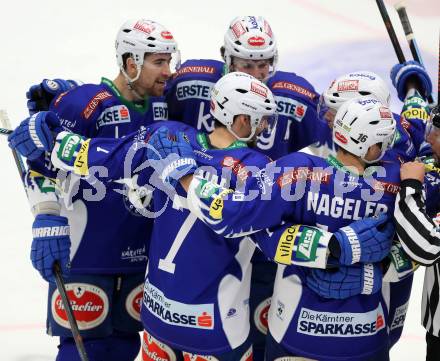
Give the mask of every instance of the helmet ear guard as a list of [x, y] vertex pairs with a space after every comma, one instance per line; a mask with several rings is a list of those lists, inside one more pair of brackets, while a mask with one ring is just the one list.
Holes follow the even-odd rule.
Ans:
[[[240, 72], [233, 72], [225, 75], [214, 85], [211, 94], [210, 112], [212, 116], [225, 126], [238, 139], [244, 141], [248, 141], [253, 138], [258, 127], [267, 121], [271, 121], [276, 111], [276, 107], [275, 100], [271, 91], [265, 84], [250, 75]], [[232, 127], [235, 116], [244, 114], [250, 118], [251, 134], [246, 137], [240, 137], [233, 131]]]
[[[344, 103], [338, 110], [335, 117], [333, 128], [333, 141], [340, 147], [350, 153], [360, 158], [367, 163], [373, 163], [381, 159], [387, 149], [392, 146], [394, 139], [396, 127], [396, 123], [393, 117], [391, 110], [374, 97], [363, 97], [355, 98]], [[381, 144], [381, 155], [376, 160], [366, 160], [365, 157], [370, 147], [376, 144]]]

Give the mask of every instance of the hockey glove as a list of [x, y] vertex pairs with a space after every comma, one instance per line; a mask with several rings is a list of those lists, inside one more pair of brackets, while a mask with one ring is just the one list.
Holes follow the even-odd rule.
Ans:
[[388, 220], [387, 215], [381, 214], [382, 215], [362, 219], [354, 222], [349, 225], [338, 230], [334, 235], [339, 244], [340, 251], [339, 260], [339, 264], [344, 265], [350, 265], [356, 263], [378, 262], [385, 258], [389, 253], [394, 233], [394, 226], [392, 220]]
[[48, 79], [44, 79], [41, 83], [31, 86], [26, 94], [27, 101], [27, 105], [30, 116], [40, 111], [48, 111], [50, 104], [54, 98], [67, 91], [80, 85], [79, 83], [73, 80], [54, 79], [52, 80]]
[[179, 132], [175, 134], [171, 133], [166, 127], [160, 127], [151, 137], [148, 143], [147, 156], [151, 165], [159, 175], [164, 182], [174, 187], [179, 179], [185, 175], [194, 173], [197, 168], [197, 163], [194, 156], [192, 148], [184, 132]]
[[40, 156], [46, 151], [51, 151], [54, 144], [53, 131], [58, 132], [61, 128], [58, 116], [52, 112], [39, 112], [24, 120], [19, 125], [8, 138], [9, 146], [14, 149], [23, 156], [30, 160], [34, 160]]
[[322, 297], [334, 299], [343, 299], [361, 294], [373, 294], [379, 291], [382, 285], [382, 273], [380, 264], [365, 263], [367, 264], [357, 264], [350, 266], [342, 266], [335, 270], [330, 270], [312, 269], [307, 276], [306, 283], [309, 288]]
[[67, 218], [54, 215], [40, 214], [36, 216], [32, 227], [33, 239], [31, 249], [31, 259], [33, 267], [37, 270], [46, 281], [51, 282], [55, 282], [53, 271], [53, 267], [55, 260], [59, 262], [63, 275], [68, 275], [70, 266], [70, 231]]
[[387, 259], [385, 260], [388, 264], [386, 266], [386, 272], [384, 273], [383, 282], [398, 282], [412, 275], [419, 266], [419, 265], [410, 259], [399, 242], [395, 242], [392, 246], [389, 254]]
[[415, 61], [411, 60], [401, 64], [399, 63], [393, 66], [390, 73], [390, 76], [392, 83], [396, 89], [400, 100], [404, 101], [408, 90], [407, 87], [407, 82], [410, 78], [417, 79], [419, 87], [417, 88], [425, 99], [432, 91], [432, 83], [430, 78], [424, 67], [419, 63]]

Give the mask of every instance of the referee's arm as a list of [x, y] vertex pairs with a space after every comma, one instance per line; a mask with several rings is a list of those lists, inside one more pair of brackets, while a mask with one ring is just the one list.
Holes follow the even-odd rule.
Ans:
[[396, 199], [394, 215], [398, 237], [406, 253], [416, 262], [423, 265], [428, 266], [436, 262], [440, 257], [440, 232], [436, 225], [426, 212], [425, 201], [423, 191], [423, 185], [420, 180], [408, 178], [401, 182], [401, 189]]

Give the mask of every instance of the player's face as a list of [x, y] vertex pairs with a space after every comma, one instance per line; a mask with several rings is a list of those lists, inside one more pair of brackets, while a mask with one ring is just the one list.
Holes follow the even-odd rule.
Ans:
[[233, 71], [238, 71], [246, 73], [256, 78], [261, 81], [264, 81], [269, 75], [271, 63], [270, 59], [260, 60], [250, 60], [237, 58], [233, 58], [232, 61], [232, 67], [231, 67]]
[[159, 53], [157, 54], [151, 54], [146, 56], [142, 67], [141, 74], [137, 82], [136, 81], [137, 90], [141, 96], [159, 96], [163, 95], [166, 82], [171, 76], [170, 64], [171, 60], [171, 54], [165, 53]]
[[427, 142], [431, 145], [434, 154], [433, 154], [436, 159], [437, 164], [438, 163], [440, 159], [440, 129], [436, 127], [432, 126], [431, 126], [426, 137]]
[[380, 158], [382, 152], [381, 148], [381, 144], [375, 144], [371, 146], [370, 147], [368, 150], [366, 156], [365, 154], [365, 159], [368, 161], [374, 161]]

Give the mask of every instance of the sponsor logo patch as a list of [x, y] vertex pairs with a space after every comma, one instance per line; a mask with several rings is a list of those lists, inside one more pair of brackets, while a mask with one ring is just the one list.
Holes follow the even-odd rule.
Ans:
[[271, 303], [271, 297], [269, 297], [261, 302], [257, 307], [254, 312], [254, 321], [255, 325], [259, 331], [265, 335], [267, 334], [268, 328], [268, 315]]
[[258, 46], [256, 47], [262, 46], [266, 43], [265, 42], [264, 38], [257, 36], [253, 36], [255, 37], [250, 37], [248, 40], [248, 44], [252, 46]]
[[232, 25], [231, 29], [237, 39], [246, 32], [246, 31], [243, 25], [242, 25], [240, 21], [238, 21]]
[[162, 38], [167, 39], [165, 40], [169, 40], [173, 39], [173, 35], [168, 31], [162, 31], [161, 34]]
[[173, 350], [168, 346], [156, 339], [144, 330], [142, 341], [142, 360], [147, 361], [176, 361], [177, 359], [175, 354]]
[[77, 174], [84, 176], [89, 174], [88, 161], [88, 152], [90, 141], [90, 139], [88, 139], [82, 143], [74, 162], [74, 172]]
[[317, 170], [314, 171], [308, 168], [296, 168], [284, 173], [277, 179], [277, 183], [280, 188], [290, 184], [295, 183], [299, 180], [303, 180], [314, 181], [326, 184], [330, 183], [330, 174], [322, 170], [321, 171]]
[[169, 325], [193, 328], [210, 330], [214, 329], [214, 304], [186, 304], [167, 298], [162, 291], [151, 284], [148, 279], [146, 279], [143, 292], [143, 304], [146, 310], [148, 311], [163, 322]]
[[338, 82], [337, 87], [337, 91], [357, 91], [359, 88], [359, 80], [346, 80], [348, 81], [344, 81]]
[[401, 115], [407, 119], [421, 119], [425, 121], [428, 121], [429, 117], [428, 113], [423, 109], [421, 108], [410, 108], [412, 109], [405, 110]]
[[265, 98], [266, 98], [268, 93], [268, 89], [260, 84], [255, 82], [251, 82], [251, 87], [250, 91]]
[[241, 162], [241, 161], [232, 157], [228, 156], [224, 157], [221, 163], [223, 167], [231, 168], [232, 171], [237, 177], [241, 182], [245, 182], [249, 175], [249, 173], [246, 168]]
[[104, 126], [125, 123], [130, 123], [130, 114], [128, 108], [124, 105], [115, 105], [117, 106], [110, 107], [104, 110], [98, 118], [96, 123], [97, 128]]
[[143, 284], [140, 284], [140, 285], [136, 287], [131, 291], [127, 297], [125, 304], [126, 309], [129, 315], [133, 318], [138, 321], [141, 321], [140, 315], [142, 299], [143, 295]]
[[147, 34], [149, 34], [153, 31], [155, 30], [155, 26], [152, 24], [141, 22], [137, 22], [133, 28], [139, 31], [143, 32]]
[[271, 87], [273, 89], [281, 89], [288, 90], [292, 92], [297, 93], [306, 97], [313, 100], [317, 95], [312, 91], [306, 88], [294, 83], [285, 81], [279, 81], [274, 83], [273, 83]]
[[176, 96], [178, 100], [194, 99], [209, 100], [211, 99], [211, 91], [214, 85], [214, 83], [206, 81], [196, 80], [186, 81], [178, 83], [176, 90]]
[[294, 246], [294, 242], [299, 230], [300, 225], [294, 225], [287, 228], [282, 234], [278, 242], [276, 253], [274, 259], [277, 263], [285, 264], [286, 265], [290, 265], [292, 261], [292, 255]]
[[85, 119], [89, 119], [91, 115], [92, 115], [100, 103], [101, 103], [105, 100], [112, 97], [112, 94], [107, 91], [100, 91], [91, 99], [82, 112], [82, 117]]
[[391, 324], [390, 329], [391, 330], [404, 326], [404, 324], [407, 312], [408, 306], [408, 302], [396, 308], [393, 319]]
[[303, 103], [295, 99], [284, 97], [276, 96], [275, 99], [277, 106], [277, 114], [285, 116], [291, 118], [299, 122], [301, 122], [305, 115], [308, 107]]
[[57, 153], [58, 158], [63, 160], [69, 162], [73, 159], [77, 147], [81, 142], [82, 138], [78, 135], [74, 134], [69, 134], [63, 138], [60, 145], [59, 149]]
[[360, 313], [337, 313], [317, 311], [305, 308], [301, 308], [297, 326], [297, 332], [303, 334], [319, 337], [359, 337], [375, 335], [376, 333], [385, 328], [384, 313], [380, 303], [376, 309], [368, 312]]
[[383, 118], [392, 119], [392, 115], [391, 111], [387, 108], [383, 107], [380, 107], [379, 110], [381, 118]]
[[396, 183], [387, 182], [375, 180], [373, 187], [376, 190], [383, 191], [383, 192], [391, 194], [396, 195], [399, 193], [400, 189], [400, 185]]
[[336, 131], [335, 134], [335, 138], [339, 141], [344, 144], [347, 144], [348, 141], [346, 137], [340, 133]]
[[210, 66], [185, 66], [181, 68], [176, 72], [176, 76], [178, 76], [186, 74], [214, 74], [215, 72], [215, 68]]
[[[98, 326], [104, 321], [107, 316], [109, 309], [109, 302], [106, 293], [100, 288], [94, 285], [82, 283], [67, 283], [66, 286], [67, 295], [70, 301], [72, 309], [80, 330], [88, 330]], [[56, 323], [65, 328], [70, 328], [67, 316], [58, 290], [55, 290], [51, 299], [51, 309], [52, 315]]]

